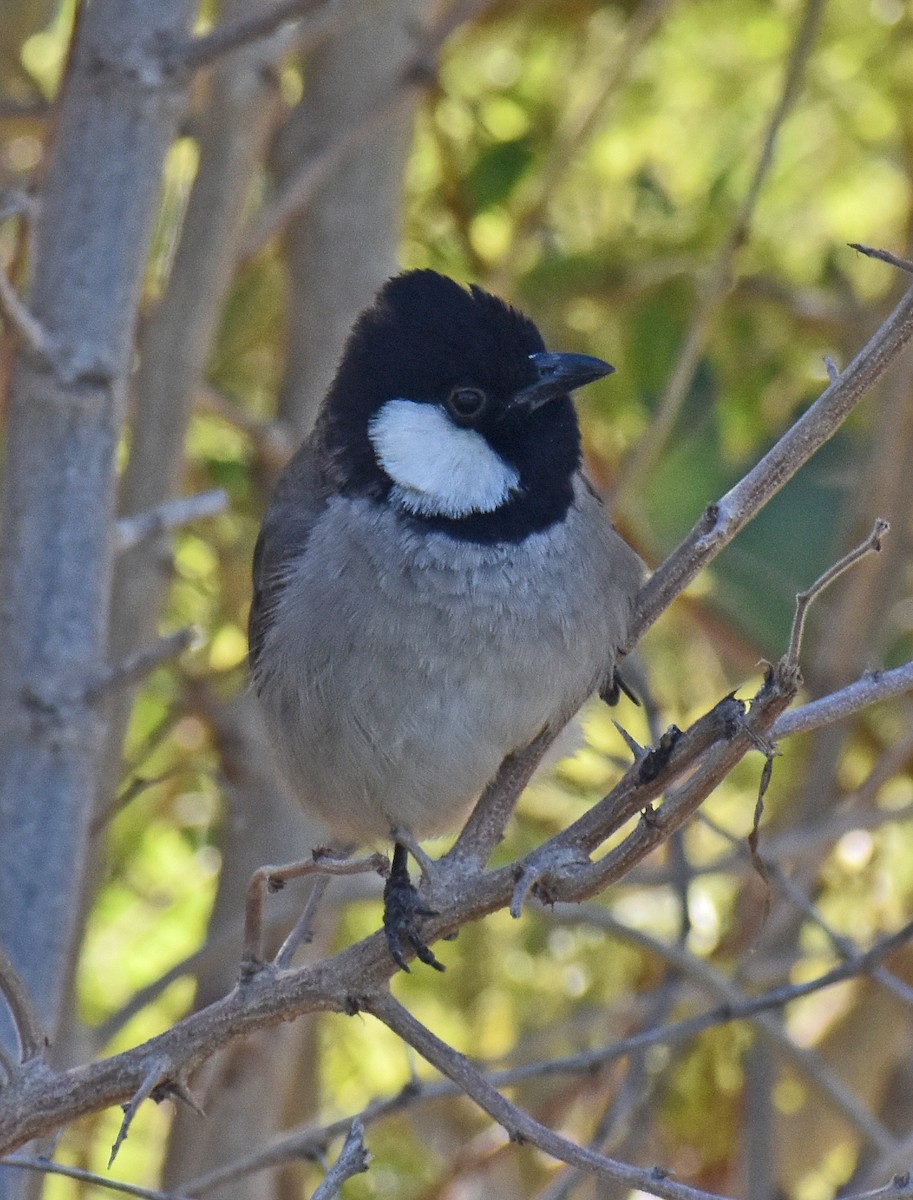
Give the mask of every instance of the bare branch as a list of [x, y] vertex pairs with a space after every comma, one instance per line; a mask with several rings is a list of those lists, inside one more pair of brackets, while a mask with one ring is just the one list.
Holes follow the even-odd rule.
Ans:
[[[583, 900], [632, 867], [692, 814], [719, 779], [769, 731], [793, 693], [795, 679], [773, 672], [745, 716], [743, 704], [729, 697], [693, 727], [647, 754], [606, 798], [540, 851], [519, 862], [490, 872], [466, 869], [466, 859], [444, 857], [437, 865], [432, 895], [438, 915], [425, 921], [425, 935], [436, 939], [511, 902], [519, 875], [533, 865], [544, 869], [536, 888], [544, 887], [551, 899]], [[24, 1077], [0, 1091], [0, 1146], [8, 1150], [81, 1114], [139, 1097], [164, 1085], [165, 1091], [175, 1078], [184, 1078], [221, 1047], [254, 1031], [311, 1011], [352, 1012], [361, 996], [375, 992], [394, 971], [383, 934], [378, 933], [327, 960], [295, 970], [262, 972], [243, 981], [229, 996], [188, 1017], [149, 1042], [117, 1056], [42, 1080]], [[869, 968], [907, 936], [906, 930], [815, 982], [818, 988]], [[664, 793], [664, 804], [641, 819], [633, 832], [597, 863], [587, 862], [588, 854], [623, 823]], [[708, 1023], [754, 1014], [805, 992], [780, 989], [746, 1010], [728, 1006], [700, 1019]], [[594, 1163], [585, 1157], [573, 1159], [589, 1170]], [[163, 1063], [171, 1064], [167, 1079], [163, 1078]], [[669, 787], [678, 779], [686, 780], [676, 788]], [[685, 1026], [677, 1037], [696, 1027]], [[639, 1041], [624, 1044], [637, 1050]]]
[[0, 1167], [5, 1166], [66, 1177], [145, 1200], [189, 1200], [183, 1192], [179, 1193], [165, 1192], [119, 1181], [82, 1168], [59, 1163], [42, 1157], [12, 1154], [0, 1160]]
[[154, 509], [118, 520], [115, 529], [115, 547], [118, 553], [133, 548], [166, 530], [180, 527], [197, 520], [224, 512], [228, 505], [228, 497], [223, 488], [168, 501]]
[[352, 1124], [336, 1162], [330, 1170], [322, 1183], [313, 1194], [312, 1200], [330, 1200], [337, 1195], [343, 1183], [354, 1175], [367, 1171], [371, 1157], [364, 1144], [364, 1128], [360, 1121], [356, 1120]]
[[897, 256], [886, 250], [873, 248], [863, 244], [852, 242], [848, 246], [868, 257], [885, 262], [907, 273], [913, 273], [913, 261]]
[[246, 18], [218, 26], [208, 33], [180, 42], [169, 48], [164, 57], [165, 69], [171, 72], [197, 70], [246, 45], [268, 38], [283, 26], [292, 23], [323, 9], [344, 7], [348, 0], [279, 0], [274, 7]]
[[862, 558], [873, 552], [881, 552], [881, 540], [890, 530], [890, 523], [879, 517], [867, 538], [829, 568], [806, 590], [797, 594], [795, 615], [785, 661], [797, 670], [799, 665], [799, 658], [808, 608], [827, 587]]
[[[720, 1002], [718, 1007], [696, 1016], [647, 1030], [586, 1052], [576, 1069], [592, 1069], [653, 1045], [677, 1045], [712, 1026], [727, 1022], [729, 1013], [734, 1020], [748, 1019], [766, 1041], [791, 1061], [796, 1070], [820, 1090], [872, 1146], [881, 1149], [892, 1142], [891, 1134], [865, 1107], [834, 1071], [826, 1065], [815, 1051], [795, 1043], [775, 1011], [790, 1002], [781, 989], [765, 994], [771, 1002], [757, 1011], [749, 1013], [745, 1007], [755, 1005], [760, 997], [746, 995], [745, 991], [707, 962], [679, 946], [672, 945], [646, 932], [624, 924], [604, 908], [593, 905], [571, 906], [559, 905], [552, 913], [553, 919], [565, 925], [590, 924], [658, 956]], [[570, 1069], [574, 1062], [574, 1056], [542, 1065]], [[493, 1082], [513, 1082], [499, 1077]], [[822, 988], [830, 985], [822, 981]]]
[[408, 74], [391, 93], [386, 102], [375, 107], [360, 121], [348, 127], [338, 139], [306, 160], [284, 183], [276, 198], [259, 212], [239, 247], [238, 261], [243, 264], [259, 253], [268, 242], [283, 231], [290, 221], [302, 211], [343, 164], [372, 139], [411, 101], [412, 93], [419, 84], [418, 79]]
[[23, 342], [35, 355], [46, 360], [52, 358], [52, 342], [49, 334], [22, 301], [4, 269], [0, 266], [0, 313]]
[[907, 292], [881, 327], [841, 374], [745, 477], [715, 504], [710, 505], [688, 535], [645, 584], [638, 597], [635, 618], [629, 638], [633, 645], [672, 601], [840, 427], [871, 386], [882, 376], [913, 336], [913, 289]]
[[264, 421], [251, 417], [235, 400], [206, 384], [197, 390], [196, 398], [200, 406], [224, 419], [249, 436], [267, 469], [277, 474], [296, 450], [299, 440], [288, 426], [279, 420]]
[[85, 696], [90, 699], [98, 698], [112, 689], [127, 686], [139, 681], [160, 665], [177, 657], [194, 644], [198, 637], [197, 629], [188, 627], [160, 639], [100, 673], [84, 692]]
[[364, 996], [361, 1006], [393, 1031], [447, 1077], [451, 1079], [487, 1113], [506, 1130], [511, 1140], [520, 1143], [529, 1142], [556, 1159], [595, 1175], [670, 1200], [708, 1200], [713, 1194], [675, 1182], [659, 1169], [636, 1168], [575, 1144], [559, 1135], [505, 1098], [466, 1058], [438, 1038], [417, 1020], [387, 992]]
[[503, 835], [503, 832], [518, 797], [535, 772], [545, 753], [557, 734], [550, 730], [544, 732], [528, 746], [505, 759], [492, 783], [488, 785], [453, 847], [445, 858], [450, 861], [483, 866]]
[[814, 730], [856, 714], [870, 705], [913, 691], [913, 661], [900, 667], [882, 671], [873, 671], [845, 688], [782, 715], [773, 726], [772, 736], [777, 739]]
[[[263, 921], [264, 900], [267, 891], [276, 892], [282, 889], [288, 881], [310, 875], [343, 876], [372, 872], [383, 874], [389, 873], [389, 861], [386, 856], [378, 853], [359, 859], [352, 859], [344, 854], [336, 854], [327, 850], [314, 850], [312, 858], [281, 865], [266, 865], [254, 872], [249, 882], [246, 896], [242, 964], [242, 977], [247, 978], [262, 967]], [[297, 942], [288, 947], [288, 938], [279, 952], [283, 959], [276, 966], [284, 966], [297, 947]]]
[[20, 1047], [20, 1059], [23, 1064], [42, 1057], [48, 1045], [48, 1040], [31, 999], [23, 982], [6, 952], [0, 946], [0, 992], [3, 996], [15, 1027]]

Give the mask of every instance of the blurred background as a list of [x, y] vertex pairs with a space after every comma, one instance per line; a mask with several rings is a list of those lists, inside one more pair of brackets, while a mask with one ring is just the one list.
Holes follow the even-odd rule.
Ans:
[[[826, 356], [843, 366], [868, 339], [907, 285], [902, 274], [847, 249], [852, 240], [913, 254], [913, 4], [908, 0], [452, 0], [352, 0], [314, 5], [310, 16], [195, 73], [167, 160], [145, 281], [119, 463], [120, 513], [141, 513], [174, 496], [224, 488], [229, 505], [217, 515], [143, 541], [119, 555], [111, 605], [109, 662], [119, 662], [158, 634], [196, 625], [198, 645], [110, 702], [71, 991], [54, 1054], [69, 1063], [132, 1046], [230, 989], [237, 974], [244, 886], [256, 866], [305, 855], [321, 835], [281, 789], [257, 722], [244, 670], [251, 553], [263, 505], [286, 457], [308, 430], [352, 320], [387, 275], [425, 265], [505, 295], [535, 318], [551, 348], [599, 354], [618, 369], [578, 399], [589, 468], [627, 539], [656, 567], [710, 503], [740, 477], [827, 384]], [[913, 891], [913, 727], [909, 700], [780, 747], [761, 829], [766, 881], [746, 853], [763, 759], [747, 758], [682, 834], [598, 903], [487, 919], [441, 949], [446, 975], [419, 969], [394, 981], [395, 993], [444, 1039], [497, 1069], [569, 1059], [563, 1070], [531, 1075], [509, 1093], [544, 1122], [617, 1158], [670, 1169], [682, 1183], [729, 1194], [823, 1200], [841, 1187], [877, 1187], [913, 1159], [912, 957], [757, 1021], [721, 1026], [687, 1041], [586, 1064], [578, 1056], [747, 993], [813, 976], [907, 919]], [[837, 436], [664, 616], [635, 656], [646, 705], [588, 712], [585, 745], [525, 795], [500, 858], [514, 857], [564, 826], [610, 787], [629, 757], [612, 718], [645, 743], [673, 722], [683, 727], [733, 688], [745, 696], [786, 647], [795, 595], [883, 516], [894, 526], [884, 554], [859, 566], [813, 609], [803, 663], [807, 697], [912, 656], [913, 385], [906, 357]], [[432, 1074], [374, 1021], [322, 1015], [271, 1031], [217, 1056], [191, 1083], [208, 1119], [166, 1104], [142, 1106], [112, 1174], [178, 1194], [282, 1200], [312, 1194], [322, 1167], [301, 1156], [220, 1182], [205, 1178], [290, 1132], [353, 1114]], [[469, 1101], [418, 1095], [367, 1124], [372, 1169], [344, 1186], [348, 1198], [607, 1197], [615, 1192], [506, 1139]], [[0, 264], [23, 291], [29, 275], [29, 212], [40, 193], [77, 14], [72, 0], [5, 0], [0, 7]], [[325, 954], [379, 927], [378, 887], [332, 885], [309, 956]], [[57, 1159], [103, 1172], [121, 1114], [110, 1111], [66, 1129]], [[251, 0], [203, 4], [198, 30], [270, 7]], [[307, 889], [289, 887], [267, 910], [276, 940], [299, 912]], [[51, 1177], [47, 1197], [102, 1196], [94, 1186]], [[4, 392], [16, 349], [10, 335], [0, 348]]]

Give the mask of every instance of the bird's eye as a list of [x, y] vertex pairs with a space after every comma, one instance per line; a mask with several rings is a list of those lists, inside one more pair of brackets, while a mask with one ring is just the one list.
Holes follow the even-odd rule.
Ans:
[[447, 406], [452, 416], [459, 422], [471, 421], [481, 414], [487, 403], [487, 395], [482, 391], [476, 388], [462, 387], [454, 390], [447, 399]]

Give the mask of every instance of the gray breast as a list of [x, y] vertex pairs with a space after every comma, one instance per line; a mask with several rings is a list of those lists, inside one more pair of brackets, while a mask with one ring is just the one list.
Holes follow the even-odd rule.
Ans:
[[392, 510], [365, 500], [332, 498], [311, 531], [305, 553], [292, 565], [264, 638], [256, 680], [277, 749], [294, 792], [338, 835], [362, 841], [387, 835], [396, 826], [421, 837], [455, 828], [508, 753], [532, 739], [546, 725], [562, 726], [611, 670], [615, 649], [624, 639], [632, 599], [640, 580], [641, 560], [615, 535], [595, 498], [582, 486], [565, 522], [518, 544], [487, 546], [458, 542], [440, 533], [417, 533]]

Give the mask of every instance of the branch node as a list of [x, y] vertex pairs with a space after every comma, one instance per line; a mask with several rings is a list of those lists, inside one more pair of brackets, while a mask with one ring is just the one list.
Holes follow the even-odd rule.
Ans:
[[554, 903], [554, 897], [548, 886], [549, 880], [557, 884], [562, 873], [569, 869], [593, 864], [575, 845], [546, 847], [532, 854], [520, 865], [509, 908], [511, 916], [516, 920], [520, 917], [527, 898], [533, 889], [544, 904]]
[[195, 1113], [202, 1118], [206, 1116], [205, 1110], [190, 1088], [184, 1077], [179, 1077], [165, 1086], [165, 1091], [183, 1102]]
[[881, 551], [883, 538], [890, 531], [890, 523], [882, 518], [877, 518], [867, 538], [846, 554], [821, 575], [807, 590], [796, 594], [796, 609], [787, 652], [777, 667], [778, 672], [798, 673], [799, 658], [808, 608], [813, 602], [830, 584], [862, 558], [871, 553]]
[[313, 1195], [311, 1200], [328, 1200], [337, 1195], [343, 1183], [356, 1174], [366, 1172], [369, 1166], [371, 1156], [364, 1143], [364, 1127], [362, 1122], [356, 1118], [352, 1123], [337, 1160]]

